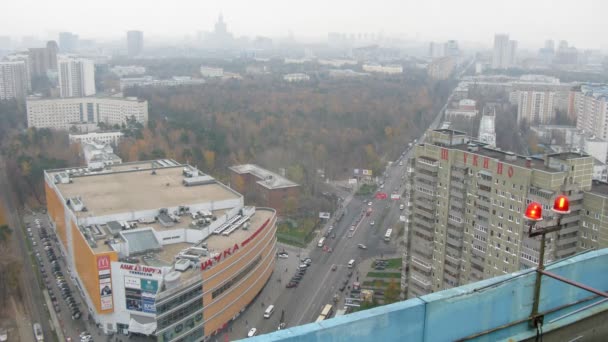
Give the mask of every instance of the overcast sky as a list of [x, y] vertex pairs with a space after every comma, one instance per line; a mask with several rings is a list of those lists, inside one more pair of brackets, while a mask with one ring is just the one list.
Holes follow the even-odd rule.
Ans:
[[580, 48], [607, 48], [608, 0], [466, 0], [379, 0], [369, 1], [347, 0], [154, 0], [98, 0], [94, 1], [72, 0], [3, 0], [0, 16], [0, 35], [18, 36], [35, 35], [45, 39], [59, 31], [71, 31], [85, 38], [123, 37], [126, 30], [134, 29], [143, 30], [146, 38], [173, 35], [177, 36], [194, 35], [196, 31], [211, 31], [219, 13], [223, 14], [229, 30], [238, 36], [247, 35], [285, 36], [290, 29], [296, 37], [326, 37], [328, 32], [358, 33], [363, 32], [383, 32], [387, 35], [400, 35], [421, 40], [441, 40], [450, 39], [479, 42], [490, 46], [495, 32], [508, 33], [523, 46], [540, 46], [545, 39], [566, 40]]

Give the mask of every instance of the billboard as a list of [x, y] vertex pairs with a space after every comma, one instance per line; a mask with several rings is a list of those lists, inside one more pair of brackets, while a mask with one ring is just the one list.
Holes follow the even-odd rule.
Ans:
[[324, 219], [329, 219], [330, 217], [330, 213], [328, 212], [319, 212], [319, 218]]
[[357, 180], [356, 178], [352, 178], [348, 180], [348, 184], [354, 185], [352, 184], [357, 184]]
[[158, 280], [155, 279], [141, 278], [129, 276], [124, 276], [124, 280], [126, 304], [127, 310], [153, 314], [156, 313], [155, 304], [155, 297], [158, 290]]
[[100, 296], [100, 306], [101, 310], [111, 310], [113, 307], [113, 301], [111, 275], [111, 261], [109, 255], [103, 255], [97, 257], [97, 263], [98, 277]]
[[371, 176], [373, 175], [372, 170], [364, 169], [361, 170], [362, 175], [367, 176]]
[[391, 194], [391, 199], [394, 200], [398, 200], [400, 199], [400, 195], [398, 194]]

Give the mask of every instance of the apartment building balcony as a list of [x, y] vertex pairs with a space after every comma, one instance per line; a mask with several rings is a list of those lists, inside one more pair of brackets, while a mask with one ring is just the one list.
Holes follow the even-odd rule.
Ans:
[[424, 188], [424, 190], [416, 189], [414, 193], [416, 197], [419, 197], [427, 200], [428, 201], [435, 201], [436, 192], [434, 189], [430, 190], [431, 189]]
[[464, 233], [460, 230], [453, 229], [451, 225], [448, 225], [447, 233], [448, 237], [460, 240], [462, 240]]
[[558, 247], [562, 248], [560, 247], [565, 246], [571, 244], [576, 244], [578, 241], [578, 236], [576, 235], [572, 235], [574, 236], [570, 236], [563, 238], [564, 237], [557, 239], [556, 243]]
[[[413, 255], [411, 259], [413, 264], [417, 265], [423, 269], [427, 270], [425, 271], [430, 271], [432, 266], [431, 265], [431, 264], [420, 259]], [[432, 258], [428, 259], [426, 260], [432, 260]]]
[[447, 244], [445, 246], [445, 250], [446, 254], [448, 254], [456, 258], [460, 258], [460, 255], [462, 255], [462, 248], [458, 248], [458, 247]]
[[560, 222], [562, 225], [577, 222], [580, 220], [580, 216], [577, 212], [573, 212], [573, 213], [566, 215], [565, 215], [562, 217]]
[[413, 204], [422, 206], [430, 210], [434, 210], [436, 206], [435, 203], [434, 199], [429, 201], [428, 197], [423, 197], [418, 195], [422, 194], [418, 191], [415, 196], [415, 199]]
[[427, 277], [431, 277], [431, 269], [426, 269], [417, 264], [412, 263], [410, 266], [410, 272], [413, 274], [420, 274], [420, 276]]
[[559, 259], [567, 257], [574, 255], [577, 251], [577, 246], [575, 242], [574, 244], [570, 244], [565, 246], [563, 246], [563, 248], [558, 249], [556, 253], [557, 258]]
[[432, 250], [433, 249], [420, 250], [422, 249], [413, 248], [412, 251], [412, 258], [416, 257], [420, 260], [424, 259], [429, 261], [432, 260], [433, 255]]
[[464, 201], [465, 195], [463, 191], [458, 191], [454, 189], [450, 189], [450, 196], [452, 196], [458, 198], [463, 201]]
[[411, 281], [412, 280], [426, 290], [430, 290], [432, 283], [427, 279], [419, 275], [415, 274], [412, 273], [410, 277]]
[[418, 173], [416, 174], [415, 175], [415, 181], [418, 182], [427, 184], [431, 184], [435, 185], [436, 184], [438, 180], [437, 176], [433, 176], [426, 174], [422, 173]]
[[455, 272], [449, 271], [444, 271], [443, 275], [444, 279], [446, 279], [456, 284], [457, 284], [459, 280], [458, 271], [456, 270]]
[[481, 177], [477, 177], [477, 184], [489, 187], [493, 186], [492, 185], [492, 178], [486, 179], [488, 178]]
[[462, 191], [466, 188], [466, 182], [465, 184], [464, 180], [456, 180], [453, 178], [452, 177], [450, 184], [451, 187], [458, 189]]
[[491, 215], [488, 211], [481, 209], [477, 208], [475, 211], [475, 214], [479, 216], [483, 217], [488, 220], [490, 219]]
[[484, 280], [483, 274], [483, 272], [475, 269], [471, 269], [471, 271], [469, 274], [471, 280], [474, 281]]
[[428, 219], [429, 221], [434, 222], [436, 218], [436, 216], [434, 210], [429, 210], [425, 208], [421, 207], [416, 207], [414, 210], [415, 214], [417, 214], [422, 216]]
[[491, 191], [491, 187], [487, 187], [482, 185], [478, 185], [477, 190], [477, 194], [490, 198], [491, 198], [492, 194]]
[[420, 213], [425, 211], [421, 211], [415, 210], [414, 213], [414, 222], [426, 228], [430, 229], [430, 231], [434, 231], [435, 227], [435, 218], [428, 218]]
[[484, 270], [483, 269], [485, 265], [485, 259], [475, 255], [471, 255], [471, 256], [470, 260], [471, 264], [474, 264], [482, 270]]
[[414, 226], [413, 232], [415, 236], [419, 238], [428, 242], [433, 242], [433, 237], [434, 233], [430, 231], [429, 230], [419, 226]]
[[569, 194], [568, 197], [570, 201], [570, 202], [572, 206], [572, 202], [580, 200], [584, 199], [583, 198], [584, 193], [576, 191], [577, 192], [573, 192], [570, 196]]
[[424, 166], [433, 168], [430, 170], [432, 171], [436, 171], [436, 169], [439, 165], [439, 161], [431, 158], [423, 157], [418, 157], [420, 158], [416, 158], [416, 166]]
[[453, 238], [448, 235], [445, 242], [455, 247], [456, 248], [461, 248], [463, 244], [462, 239]]
[[427, 249], [432, 253], [434, 241], [431, 238], [430, 240], [425, 236], [416, 231], [415, 230], [413, 236], [412, 240], [412, 244], [417, 246], [418, 247]]
[[485, 259], [486, 253], [475, 248], [471, 248], [470, 250], [472, 255], [479, 257], [483, 259]]

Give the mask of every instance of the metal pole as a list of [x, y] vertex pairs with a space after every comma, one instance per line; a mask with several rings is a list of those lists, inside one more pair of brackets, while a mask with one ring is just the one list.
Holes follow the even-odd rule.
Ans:
[[544, 268], [545, 239], [546, 233], [542, 233], [541, 236], [540, 248], [539, 263], [537, 270], [534, 289], [533, 305], [532, 310], [530, 317], [531, 319], [530, 324], [535, 327], [536, 325], [536, 318], [537, 318], [540, 299], [541, 282], [542, 272], [541, 272]]

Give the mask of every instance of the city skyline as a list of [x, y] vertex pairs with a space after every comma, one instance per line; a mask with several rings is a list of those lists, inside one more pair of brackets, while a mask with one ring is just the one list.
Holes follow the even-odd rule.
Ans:
[[[422, 41], [456, 39], [462, 41], [477, 42], [490, 47], [495, 33], [507, 33], [524, 47], [542, 47], [544, 41], [548, 39], [569, 41], [578, 48], [607, 49], [608, 45], [594, 39], [608, 28], [599, 15], [608, 5], [592, 0], [582, 0], [573, 8], [546, 1], [525, 2], [521, 0], [509, 3], [470, 0], [456, 3], [442, 3], [438, 1], [429, 1], [422, 3], [385, 1], [376, 4], [376, 9], [339, 2], [330, 7], [314, 3], [299, 7], [272, 0], [268, 0], [254, 5], [240, 1], [198, 3], [190, 0], [181, 3], [178, 10], [172, 5], [157, 2], [143, 9], [134, 3], [125, 3], [112, 0], [81, 8], [72, 0], [62, 0], [51, 5], [34, 3], [30, 0], [7, 4], [7, 13], [29, 12], [27, 17], [10, 15], [0, 21], [0, 31], [14, 38], [21, 36], [36, 36], [42, 39], [52, 38], [62, 31], [74, 32], [84, 39], [124, 39], [125, 32], [132, 30], [143, 30], [151, 40], [179, 36], [192, 36], [201, 31], [211, 31], [219, 15], [223, 14], [229, 31], [236, 36], [260, 36], [282, 37], [294, 31], [296, 38], [309, 38], [326, 39], [329, 32], [357, 33], [362, 32], [382, 33], [386, 36]], [[536, 14], [542, 12], [547, 13], [546, 19], [539, 20]], [[92, 17], [87, 15], [91, 10], [98, 14]], [[519, 10], [525, 4], [527, 11], [523, 12]], [[99, 27], [104, 27], [104, 33], [100, 34]], [[462, 25], [473, 21], [476, 25]], [[265, 18], [260, 20], [250, 18]]]

